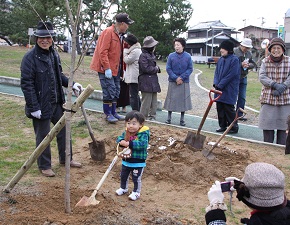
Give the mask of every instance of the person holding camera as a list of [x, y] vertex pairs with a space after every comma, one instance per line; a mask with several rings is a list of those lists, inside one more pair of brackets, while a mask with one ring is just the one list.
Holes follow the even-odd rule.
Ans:
[[[247, 166], [245, 170], [244, 177], [240, 180], [234, 177], [225, 178], [227, 180], [233, 182], [234, 186], [225, 191], [236, 190], [237, 194], [236, 197], [250, 208], [253, 210], [250, 218], [242, 218], [241, 223], [249, 225], [286, 225], [290, 224], [290, 203], [285, 194], [285, 177], [282, 171], [271, 164], [260, 162], [256, 162]], [[205, 219], [207, 225], [221, 225], [226, 224], [226, 217], [224, 212], [228, 209], [223, 201], [224, 197], [222, 190], [221, 183], [217, 180], [208, 191], [208, 198], [210, 202], [209, 206], [206, 207], [206, 212]]]

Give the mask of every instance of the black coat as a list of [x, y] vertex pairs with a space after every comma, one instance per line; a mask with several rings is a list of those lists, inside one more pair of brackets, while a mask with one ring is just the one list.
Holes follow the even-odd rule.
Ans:
[[21, 88], [24, 94], [25, 99], [26, 103], [25, 110], [27, 117], [32, 118], [31, 113], [41, 109], [41, 119], [47, 119], [51, 118], [52, 114], [52, 104], [61, 104], [65, 103], [65, 98], [62, 86], [68, 87], [68, 78], [62, 73], [62, 69], [59, 56], [57, 52], [51, 47], [49, 51], [43, 50], [38, 45], [34, 45], [36, 46], [30, 51], [26, 53], [22, 60], [21, 67]]
[[139, 91], [143, 92], [147, 92], [151, 93], [156, 92], [161, 92], [161, 89], [159, 83], [157, 74], [159, 70], [159, 68], [156, 64], [156, 62], [154, 54], [149, 52], [146, 50], [142, 49], [142, 52], [139, 58], [139, 70], [138, 85]]

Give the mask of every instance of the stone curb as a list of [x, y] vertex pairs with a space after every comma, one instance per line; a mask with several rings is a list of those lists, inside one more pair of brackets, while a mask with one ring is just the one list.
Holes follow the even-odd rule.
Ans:
[[[10, 85], [16, 86], [20, 86], [20, 79], [18, 78], [13, 78], [4, 76], [0, 76], [0, 83]], [[103, 98], [102, 91], [98, 90], [94, 90], [94, 91], [89, 97], [89, 98], [97, 100], [102, 101]], [[162, 110], [163, 107], [162, 102], [161, 100], [158, 100], [157, 107], [158, 110]], [[64, 89], [65, 93], [67, 92], [65, 87]]]

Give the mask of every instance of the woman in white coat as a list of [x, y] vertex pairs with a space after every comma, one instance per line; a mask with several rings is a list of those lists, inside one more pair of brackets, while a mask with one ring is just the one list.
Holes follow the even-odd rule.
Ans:
[[132, 34], [128, 34], [124, 39], [124, 43], [123, 60], [125, 64], [124, 77], [125, 82], [129, 85], [130, 100], [130, 104], [133, 110], [141, 111], [140, 110], [141, 103], [138, 88], [139, 64], [138, 66], [138, 63], [139, 57], [142, 52], [140, 43], [138, 41], [137, 37]]

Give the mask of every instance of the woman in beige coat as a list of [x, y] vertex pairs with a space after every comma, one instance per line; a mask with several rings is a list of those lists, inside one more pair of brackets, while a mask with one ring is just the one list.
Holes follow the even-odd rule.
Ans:
[[138, 63], [139, 57], [142, 52], [141, 50], [141, 46], [136, 37], [132, 34], [128, 34], [126, 38], [125, 36], [124, 43], [123, 59], [125, 64], [124, 78], [125, 82], [129, 85], [130, 100], [130, 104], [132, 108], [132, 110], [135, 110], [140, 111], [140, 107], [141, 103], [138, 88], [139, 64], [138, 66]]

